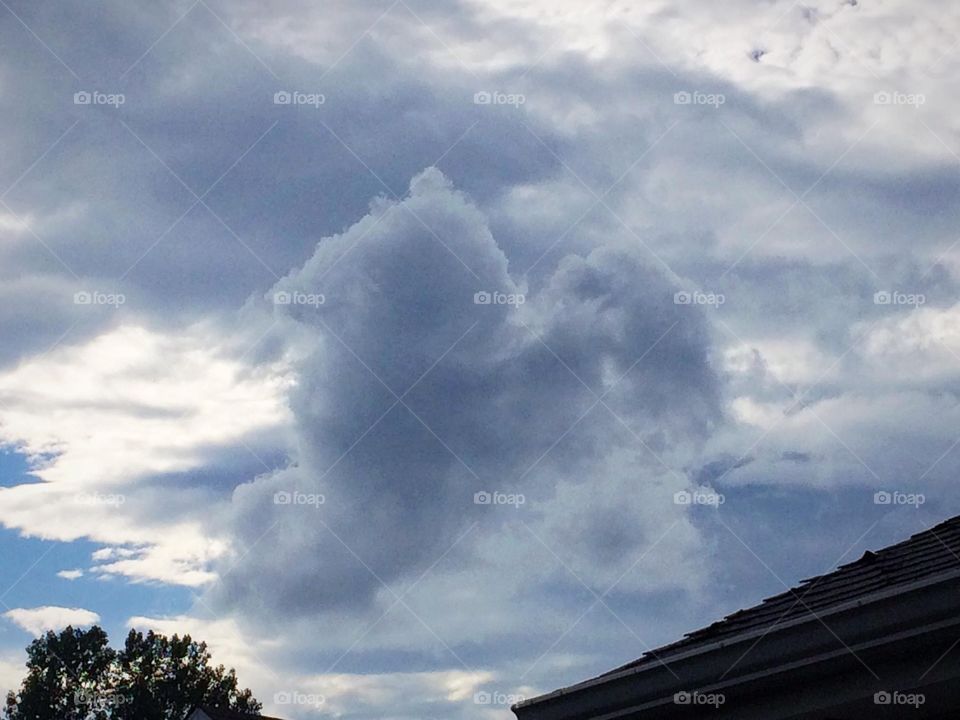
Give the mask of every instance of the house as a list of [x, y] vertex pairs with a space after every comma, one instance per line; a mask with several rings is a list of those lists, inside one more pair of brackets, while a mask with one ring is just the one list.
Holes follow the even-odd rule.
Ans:
[[828, 574], [806, 580], [797, 587], [727, 617], [600, 676], [514, 705], [513, 710], [519, 720], [672, 720], [676, 718], [714, 718], [721, 720], [858, 720], [864, 718], [954, 718], [960, 705], [960, 516], [894, 545], [871, 553]]
[[202, 706], [196, 708], [191, 711], [186, 720], [281, 720], [278, 718], [236, 712], [229, 710]]

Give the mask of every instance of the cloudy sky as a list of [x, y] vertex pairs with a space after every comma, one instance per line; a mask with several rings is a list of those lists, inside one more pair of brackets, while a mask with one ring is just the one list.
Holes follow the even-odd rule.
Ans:
[[508, 703], [611, 669], [722, 615], [960, 512], [955, 485], [960, 463], [960, 116], [957, 111], [959, 5], [888, 0], [657, 2], [539, 0], [165, 1], [159, 3], [0, 0], [0, 338], [0, 690], [18, 685], [26, 644], [43, 629], [100, 622], [117, 642], [129, 627], [195, 634], [282, 718], [508, 719]]

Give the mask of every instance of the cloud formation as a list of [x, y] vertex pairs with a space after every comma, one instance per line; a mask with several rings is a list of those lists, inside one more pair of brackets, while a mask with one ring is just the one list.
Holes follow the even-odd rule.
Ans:
[[4, 613], [4, 617], [35, 637], [39, 637], [49, 630], [57, 631], [69, 625], [76, 627], [88, 626], [99, 622], [100, 617], [97, 613], [81, 608], [71, 608], [55, 606], [44, 606], [33, 608], [20, 608], [12, 609]]
[[[224, 542], [205, 529], [200, 506], [223, 503], [230, 491], [209, 467], [222, 463], [228, 472], [270, 469], [264, 463], [282, 449], [288, 414], [284, 401], [287, 381], [280, 365], [256, 370], [239, 361], [240, 351], [212, 345], [203, 327], [176, 337], [138, 327], [123, 326], [80, 345], [64, 345], [31, 363], [0, 374], [0, 401], [3, 407], [2, 439], [32, 461], [31, 473], [38, 480], [0, 489], [0, 521], [31, 536], [68, 542], [83, 538], [121, 548], [94, 556], [96, 575], [117, 575], [196, 586], [213, 579], [207, 563], [224, 551]], [[230, 458], [238, 448], [243, 454], [240, 462]], [[191, 474], [205, 468], [203, 480]]]
[[[674, 303], [675, 289], [630, 250], [599, 249], [585, 258], [568, 257], [541, 289], [530, 289], [515, 281], [482, 213], [435, 168], [413, 178], [407, 198], [375, 202], [370, 213], [343, 234], [320, 241], [314, 257], [275, 286], [267, 299], [284, 299], [276, 308], [293, 339], [310, 338], [310, 346], [293, 365], [297, 380], [291, 397], [298, 437], [295, 465], [242, 486], [234, 493], [235, 529], [248, 549], [217, 591], [234, 602], [266, 602], [272, 611], [306, 613], [367, 601], [386, 584], [425, 566], [473, 519], [489, 509], [474, 503], [475, 492], [535, 492], [547, 499], [559, 480], [589, 476], [614, 447], [649, 443], [663, 450], [703, 435], [720, 416], [715, 377], [708, 364], [706, 337], [699, 312]], [[280, 492], [323, 498], [311, 508], [276, 503]], [[579, 418], [600, 402], [603, 416], [580, 433]], [[271, 588], [268, 594], [249, 593], [254, 584]]]

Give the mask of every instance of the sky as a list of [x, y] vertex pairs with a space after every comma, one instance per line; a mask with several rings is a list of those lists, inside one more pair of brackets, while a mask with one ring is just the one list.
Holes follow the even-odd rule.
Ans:
[[280, 718], [499, 720], [512, 717], [509, 704], [609, 670], [722, 616], [960, 513], [955, 486], [960, 455], [960, 119], [957, 109], [959, 5], [888, 0], [627, 2], [558, 0], [166, 1], [155, 3], [0, 0], [0, 484], [0, 691], [18, 687], [28, 642], [47, 629], [102, 624], [116, 645], [130, 628], [193, 634]]

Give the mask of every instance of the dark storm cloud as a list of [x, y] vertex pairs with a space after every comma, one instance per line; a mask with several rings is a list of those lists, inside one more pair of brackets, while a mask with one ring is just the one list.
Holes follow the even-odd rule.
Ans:
[[[217, 590], [223, 599], [245, 605], [253, 585], [270, 589], [256, 599], [277, 610], [299, 614], [366, 602], [381, 586], [422, 566], [486, 507], [474, 505], [473, 494], [485, 490], [524, 491], [534, 477], [558, 478], [589, 469], [614, 446], [637, 443], [611, 420], [584, 432], [576, 432], [526, 478], [524, 473], [562, 437], [599, 395], [641, 433], [680, 440], [703, 433], [719, 418], [716, 379], [709, 367], [706, 338], [698, 310], [673, 303], [674, 287], [629, 251], [604, 250], [564, 260], [544, 289], [518, 306], [474, 303], [478, 291], [524, 297], [480, 211], [438, 171], [431, 168], [413, 179], [409, 196], [400, 202], [377, 201], [370, 214], [343, 234], [323, 240], [307, 264], [276, 285], [272, 293], [289, 293], [293, 303], [277, 307], [298, 334], [316, 337], [314, 347], [297, 365], [298, 382], [292, 401], [299, 431], [297, 465], [237, 489], [235, 530], [248, 545], [264, 534]], [[276, 492], [322, 493], [326, 502], [316, 510], [272, 504]], [[323, 305], [295, 304], [312, 294], [325, 296]], [[609, 548], [611, 539], [601, 535], [590, 541]]]

